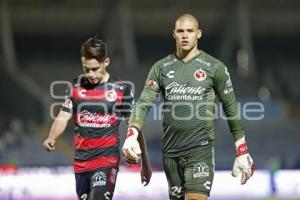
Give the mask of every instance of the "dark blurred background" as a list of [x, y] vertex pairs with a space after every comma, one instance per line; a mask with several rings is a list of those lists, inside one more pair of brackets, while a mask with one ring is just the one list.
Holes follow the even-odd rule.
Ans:
[[[97, 35], [108, 43], [110, 56], [112, 61], [109, 70], [112, 74], [134, 82], [136, 86], [136, 98], [138, 98], [149, 70], [152, 64], [175, 50], [175, 42], [171, 35], [175, 20], [179, 15], [189, 12], [197, 17], [203, 30], [203, 35], [199, 42], [199, 48], [222, 60], [227, 66], [231, 74], [237, 98], [243, 105], [248, 102], [258, 102], [264, 106], [264, 118], [259, 120], [244, 120], [247, 139], [250, 151], [259, 169], [277, 168], [288, 169], [300, 169], [300, 130], [300, 62], [299, 58], [300, 30], [300, 0], [294, 0], [191, 0], [187, 1], [177, 0], [153, 0], [149, 1], [135, 0], [124, 1], [100, 0], [1, 0], [0, 11], [0, 68], [1, 76], [0, 88], [3, 92], [0, 99], [0, 165], [31, 166], [63, 166], [72, 164], [72, 126], [59, 138], [56, 151], [47, 154], [42, 148], [42, 142], [47, 136], [52, 121], [49, 112], [58, 108], [50, 106], [62, 103], [63, 98], [52, 98], [50, 94], [51, 82], [56, 81], [69, 81], [82, 72], [79, 51], [82, 42], [88, 38]], [[216, 169], [231, 169], [234, 157], [234, 144], [226, 122], [222, 120], [216, 120], [217, 147], [216, 152]], [[145, 128], [145, 133], [151, 161], [154, 169], [161, 170], [160, 138], [162, 133], [161, 122], [153, 119], [151, 112]], [[52, 88], [56, 95], [63, 96], [66, 85], [60, 84]], [[125, 132], [125, 125], [122, 124], [120, 133], [123, 140]]]

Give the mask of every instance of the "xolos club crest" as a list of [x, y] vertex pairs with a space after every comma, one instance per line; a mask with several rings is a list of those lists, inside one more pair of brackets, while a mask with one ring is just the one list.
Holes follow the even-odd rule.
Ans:
[[194, 78], [198, 81], [202, 81], [206, 79], [207, 75], [206, 75], [205, 71], [200, 68], [201, 69], [196, 70], [194, 74]]
[[106, 92], [105, 95], [106, 100], [110, 102], [114, 102], [117, 98], [117, 94], [115, 90], [110, 90]]

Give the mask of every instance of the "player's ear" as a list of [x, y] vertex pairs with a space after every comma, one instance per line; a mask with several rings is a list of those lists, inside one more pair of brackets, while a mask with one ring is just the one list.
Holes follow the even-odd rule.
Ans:
[[199, 29], [198, 28], [197, 39], [200, 39], [202, 35], [202, 31], [203, 30]]
[[110, 62], [110, 58], [108, 56], [106, 59], [105, 57], [104, 63], [104, 67], [107, 68], [109, 66]]
[[175, 29], [173, 29], [172, 34], [173, 38], [176, 39], [175, 33]]

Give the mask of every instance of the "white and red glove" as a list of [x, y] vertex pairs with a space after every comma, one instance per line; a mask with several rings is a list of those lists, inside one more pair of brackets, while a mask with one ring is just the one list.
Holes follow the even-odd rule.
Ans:
[[241, 184], [245, 184], [247, 181], [253, 174], [255, 170], [255, 166], [253, 160], [248, 152], [247, 143], [246, 145], [245, 137], [242, 137], [235, 142], [237, 156], [235, 159], [232, 171], [232, 176], [237, 177], [241, 176]]
[[141, 155], [141, 151], [139, 143], [137, 139], [138, 137], [139, 132], [137, 128], [135, 127], [129, 127], [127, 131], [127, 138], [126, 138], [122, 148], [122, 151], [125, 157], [125, 161], [129, 164], [138, 163], [140, 159]]

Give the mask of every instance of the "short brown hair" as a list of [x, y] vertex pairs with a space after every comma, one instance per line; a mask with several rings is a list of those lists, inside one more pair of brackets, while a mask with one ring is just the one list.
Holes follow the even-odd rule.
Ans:
[[87, 59], [95, 59], [99, 61], [100, 62], [104, 61], [108, 56], [107, 45], [106, 43], [101, 40], [95, 37], [87, 39], [83, 44], [82, 44], [80, 52], [81, 56]]

